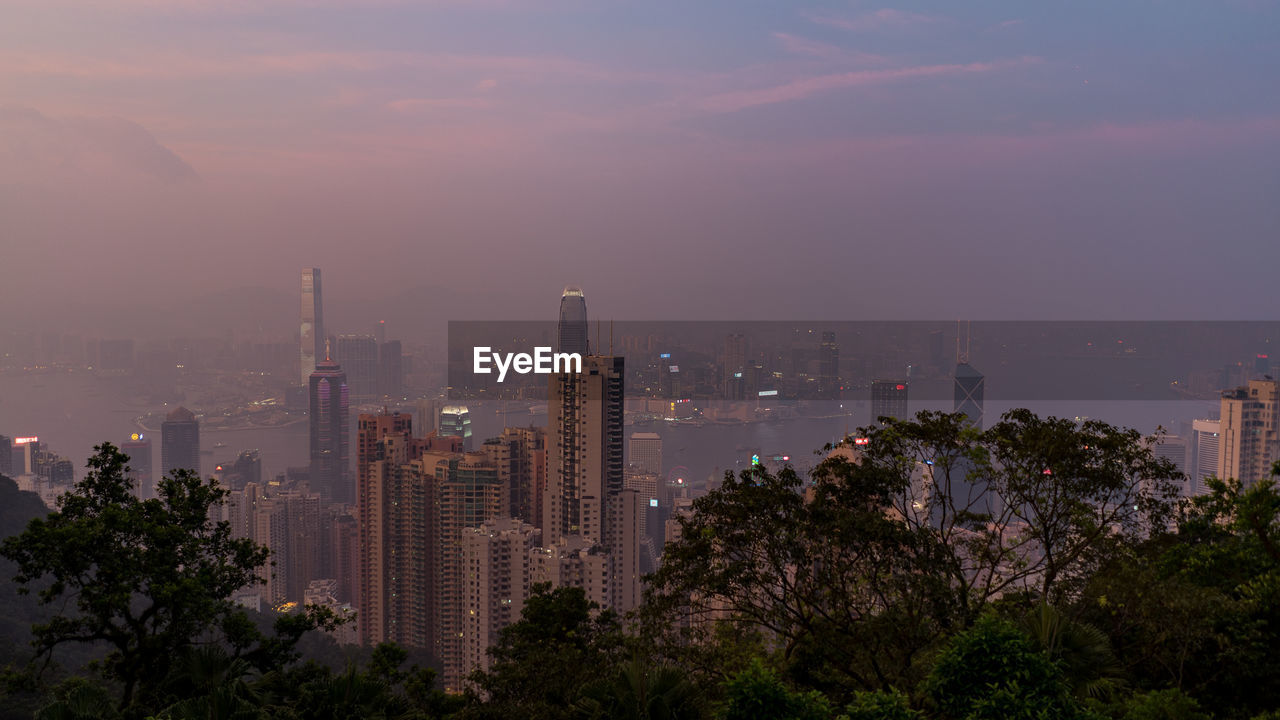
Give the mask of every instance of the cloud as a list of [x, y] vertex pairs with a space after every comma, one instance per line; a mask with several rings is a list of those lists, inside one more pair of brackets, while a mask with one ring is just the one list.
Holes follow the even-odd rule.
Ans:
[[78, 117], [55, 119], [27, 107], [0, 106], [0, 169], [4, 170], [3, 179], [12, 182], [34, 181], [39, 182], [67, 179], [113, 180], [120, 175], [135, 175], [171, 182], [189, 181], [197, 178], [195, 171], [178, 155], [160, 143], [142, 126], [122, 118]]
[[857, 71], [819, 75], [795, 80], [770, 87], [721, 93], [703, 99], [700, 104], [702, 109], [713, 112], [732, 112], [755, 106], [787, 102], [807, 98], [813, 95], [838, 89], [930, 77], [985, 73], [1035, 61], [1034, 57], [1014, 60], [960, 64], [946, 64]]
[[458, 109], [481, 109], [494, 105], [489, 98], [479, 97], [447, 97], [445, 98], [407, 98], [395, 100], [387, 103], [387, 107], [398, 112], [415, 112], [427, 110]]
[[806, 17], [813, 22], [850, 31], [861, 32], [883, 30], [916, 26], [937, 24], [946, 21], [945, 17], [903, 11], [886, 8], [851, 18], [845, 18], [807, 13]]
[[773, 36], [782, 46], [785, 51], [792, 54], [818, 58], [831, 61], [852, 62], [863, 64], [885, 64], [889, 60], [883, 56], [867, 53], [849, 51], [834, 45], [782, 32], [774, 32]]

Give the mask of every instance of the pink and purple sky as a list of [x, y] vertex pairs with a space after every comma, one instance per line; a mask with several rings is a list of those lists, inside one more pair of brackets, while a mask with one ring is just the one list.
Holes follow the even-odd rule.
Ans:
[[0, 5], [0, 247], [6, 315], [0, 330], [56, 323], [76, 332], [128, 313], [156, 321], [178, 296], [213, 303], [242, 288], [265, 288], [292, 298], [302, 266], [323, 267], [331, 315], [357, 326], [395, 307], [404, 323], [424, 313], [456, 318], [553, 316], [560, 287], [583, 285], [594, 313], [623, 318], [1274, 318], [1280, 247], [1280, 3], [1260, 0], [1039, 3], [1013, 2], [648, 2], [457, 0], [7, 0]]

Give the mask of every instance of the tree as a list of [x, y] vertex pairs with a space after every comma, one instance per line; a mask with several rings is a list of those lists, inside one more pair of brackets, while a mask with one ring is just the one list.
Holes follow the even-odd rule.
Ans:
[[757, 659], [744, 670], [728, 680], [725, 685], [725, 699], [718, 715], [721, 720], [753, 720], [764, 718], [775, 720], [828, 720], [832, 715], [831, 705], [821, 693], [816, 691], [794, 691], [787, 687], [777, 675]]
[[580, 717], [586, 720], [699, 720], [707, 716], [705, 701], [699, 688], [688, 680], [685, 672], [673, 666], [650, 666], [641, 655], [637, 654], [611, 678], [586, 687], [575, 707]]
[[681, 540], [668, 546], [646, 592], [645, 627], [660, 647], [707, 647], [724, 623], [748, 624], [761, 631], [792, 677], [846, 702], [853, 692], [915, 686], [923, 673], [923, 659], [939, 638], [969, 627], [989, 604], [1000, 597], [1029, 609], [1041, 598], [1075, 598], [1084, 579], [1107, 558], [1164, 526], [1177, 473], [1170, 462], [1155, 458], [1138, 433], [1095, 422], [1044, 419], [1018, 409], [985, 433], [973, 428], [959, 415], [923, 412], [913, 421], [892, 421], [882, 428], [862, 428], [866, 441], [837, 448], [812, 471], [808, 485], [789, 467], [773, 474], [760, 467], [726, 477], [722, 487], [694, 501], [694, 513], [683, 521]]
[[4, 541], [0, 554], [17, 564], [16, 580], [25, 592], [43, 581], [36, 594], [42, 604], [59, 607], [53, 618], [32, 628], [38, 654], [46, 659], [55, 648], [70, 643], [104, 643], [110, 650], [100, 666], [105, 678], [121, 683], [120, 708], [138, 712], [153, 703], [174, 658], [203, 639], [211, 639], [223, 624], [243, 616], [229, 599], [237, 590], [260, 582], [258, 570], [267, 560], [267, 550], [249, 540], [233, 538], [228, 524], [210, 522], [209, 511], [226, 494], [214, 481], [204, 482], [193, 473], [181, 469], [158, 483], [158, 499], [137, 500], [127, 477], [127, 457], [105, 442], [88, 461], [88, 472], [46, 518], [32, 520], [24, 532]]
[[531, 720], [552, 720], [572, 717], [572, 708], [588, 686], [609, 680], [621, 664], [623, 656], [623, 636], [617, 618], [611, 611], [598, 609], [580, 588], [562, 587], [553, 590], [546, 583], [533, 586], [524, 607], [521, 620], [501, 630], [497, 645], [489, 649], [491, 664], [488, 672], [478, 671], [469, 679], [476, 692], [471, 705], [459, 715], [464, 718], [502, 718], [519, 717]]
[[1057, 665], [1035, 646], [1033, 642], [1012, 623], [990, 614], [980, 619], [972, 628], [952, 638], [943, 650], [924, 685], [925, 692], [937, 709], [939, 717], [948, 720], [1064, 720], [1086, 717], [1071, 697], [1070, 690]]

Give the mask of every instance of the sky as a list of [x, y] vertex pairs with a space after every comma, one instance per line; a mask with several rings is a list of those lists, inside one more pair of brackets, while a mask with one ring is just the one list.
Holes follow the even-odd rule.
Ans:
[[1280, 260], [1280, 3], [1265, 0], [1084, 2], [805, 2], [617, 0], [0, 0], [0, 330], [59, 327], [76, 332], [178, 332], [199, 321], [270, 333], [295, 326], [299, 270], [323, 268], [330, 324], [362, 327], [387, 316], [404, 328], [429, 319], [553, 319], [563, 285], [583, 286], [593, 316], [644, 319], [1276, 319], [1276, 269]]

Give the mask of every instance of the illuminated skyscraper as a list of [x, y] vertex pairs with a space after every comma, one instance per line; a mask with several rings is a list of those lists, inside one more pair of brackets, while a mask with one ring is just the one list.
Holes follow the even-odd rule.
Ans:
[[584, 293], [579, 287], [565, 287], [561, 300], [558, 333], [558, 352], [569, 353], [577, 353], [585, 357], [588, 353], [588, 327], [587, 312]]
[[324, 356], [325, 338], [322, 305], [321, 271], [317, 268], [303, 269], [301, 284], [301, 323], [300, 327], [301, 385], [308, 385], [311, 374], [315, 371], [318, 360]]
[[162, 475], [168, 476], [176, 469], [189, 469], [200, 475], [200, 447], [199, 424], [194, 414], [184, 407], [179, 407], [167, 415], [161, 426], [162, 452]]
[[908, 420], [908, 386], [906, 382], [897, 380], [874, 380], [871, 387], [871, 422], [878, 423], [880, 417], [889, 417], [899, 420]]
[[954, 380], [954, 412], [964, 414], [968, 422], [981, 430], [983, 424], [983, 411], [985, 384], [985, 376], [966, 361], [957, 363]]
[[648, 432], [635, 432], [630, 436], [629, 457], [629, 463], [640, 472], [655, 475], [662, 475], [664, 470], [663, 463], [663, 449], [661, 436], [656, 433]]
[[310, 417], [310, 487], [313, 492], [328, 500], [349, 504], [354, 502], [354, 486], [350, 481], [349, 392], [345, 373], [339, 364], [327, 358], [317, 364], [309, 379]]
[[440, 412], [438, 427], [438, 435], [442, 437], [449, 436], [462, 438], [464, 450], [470, 451], [472, 433], [470, 416], [468, 408], [463, 405], [446, 405]]

